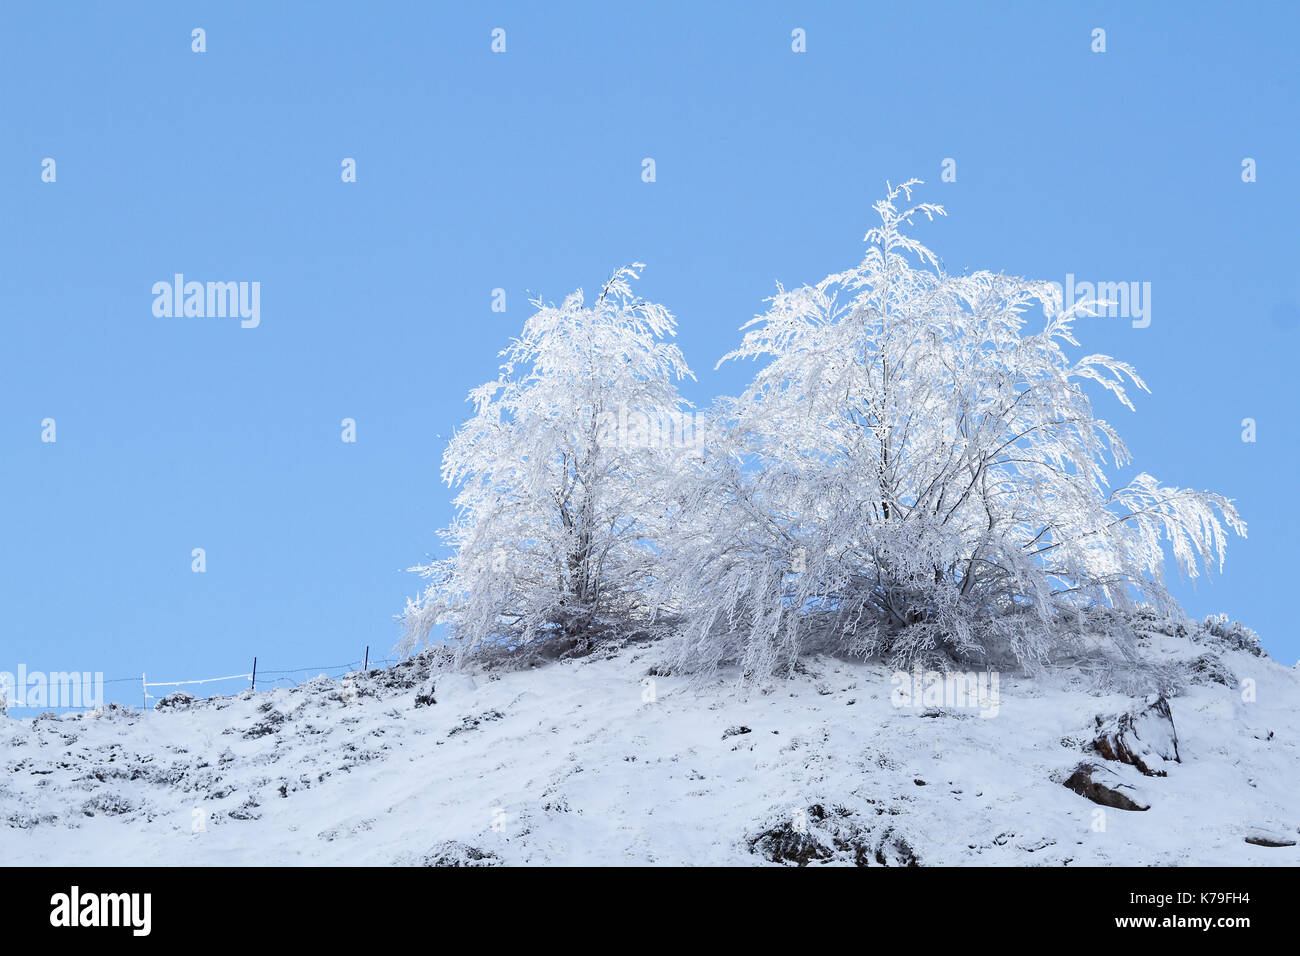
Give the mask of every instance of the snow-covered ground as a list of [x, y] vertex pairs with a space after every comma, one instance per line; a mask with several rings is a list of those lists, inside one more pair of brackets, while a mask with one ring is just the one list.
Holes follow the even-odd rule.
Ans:
[[[1169, 702], [1181, 762], [1146, 754], [1166, 776], [1150, 776], [1093, 752], [1098, 718], [1144, 711], [1144, 700], [1090, 694], [1082, 677], [1068, 671], [1046, 680], [1000, 675], [994, 716], [981, 717], [979, 707], [895, 707], [891, 670], [881, 665], [814, 656], [792, 678], [740, 694], [726, 681], [701, 689], [678, 677], [652, 676], [657, 648], [633, 646], [530, 668], [428, 677], [433, 656], [342, 683], [322, 678], [295, 688], [225, 697], [143, 714], [114, 707], [95, 713], [0, 720], [0, 853], [7, 864], [753, 864], [779, 860], [900, 865], [1299, 864], [1300, 847], [1248, 844], [1247, 837], [1285, 843], [1300, 833], [1300, 679], [1295, 670], [1196, 633], [1192, 639], [1152, 635], [1145, 649], [1153, 658], [1200, 662]], [[1082, 761], [1151, 806], [1146, 812], [1104, 808], [1062, 785]]]

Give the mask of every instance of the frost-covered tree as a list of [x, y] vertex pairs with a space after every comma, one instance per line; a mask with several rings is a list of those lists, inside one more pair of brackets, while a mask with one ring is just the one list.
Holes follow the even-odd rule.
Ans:
[[896, 661], [1011, 658], [1031, 667], [1057, 650], [1070, 615], [1090, 606], [1169, 600], [1161, 584], [1166, 545], [1189, 577], [1222, 564], [1227, 531], [1246, 532], [1231, 502], [1216, 494], [1162, 485], [1145, 472], [1112, 491], [1105, 470], [1130, 459], [1116, 430], [1096, 415], [1085, 385], [1099, 386], [1132, 410], [1127, 388], [1147, 389], [1131, 366], [1101, 354], [1070, 358], [1076, 318], [1095, 313], [1093, 302], [1064, 306], [1058, 286], [986, 272], [948, 276], [929, 250], [900, 230], [916, 216], [943, 214], [939, 206], [910, 204], [913, 181], [887, 190], [862, 263], [811, 286], [777, 292], [767, 313], [750, 321], [740, 347], [723, 358], [766, 360], [745, 394], [718, 407], [729, 424], [727, 437], [698, 464], [688, 502], [693, 513], [673, 547], [674, 588], [686, 617], [677, 645], [677, 663], [694, 668], [737, 659], [748, 673], [787, 667], [810, 637], [866, 653], [886, 653]]
[[469, 393], [476, 412], [448, 443], [442, 461], [442, 479], [457, 488], [455, 521], [442, 532], [452, 555], [412, 569], [431, 579], [420, 598], [406, 603], [404, 649], [415, 650], [440, 625], [461, 652], [485, 645], [516, 647], [549, 637], [579, 644], [646, 614], [657, 540], [670, 513], [667, 490], [682, 444], [671, 439], [687, 415], [675, 383], [692, 374], [677, 347], [664, 339], [675, 334], [675, 320], [663, 306], [636, 299], [629, 286], [641, 264], [617, 270], [590, 306], [579, 289], [557, 306], [538, 301], [520, 336], [505, 349], [499, 377]]

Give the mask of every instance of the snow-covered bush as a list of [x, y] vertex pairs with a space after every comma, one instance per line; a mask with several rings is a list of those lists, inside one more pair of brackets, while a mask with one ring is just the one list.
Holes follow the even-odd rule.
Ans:
[[649, 615], [656, 545], [672, 510], [667, 492], [677, 460], [692, 443], [678, 440], [688, 408], [674, 382], [692, 374], [677, 347], [663, 340], [675, 334], [675, 320], [663, 306], [636, 299], [629, 286], [640, 263], [616, 271], [590, 306], [578, 290], [557, 306], [538, 301], [519, 338], [501, 353], [505, 360], [498, 378], [470, 392], [476, 413], [451, 439], [442, 458], [442, 478], [458, 489], [455, 521], [443, 534], [453, 554], [413, 569], [431, 580], [418, 600], [408, 601], [404, 616], [406, 651], [415, 650], [441, 624], [460, 652], [481, 646], [519, 646], [549, 637], [580, 643]]
[[1208, 615], [1201, 624], [1209, 633], [1235, 649], [1243, 650], [1261, 657], [1264, 653], [1257, 633], [1237, 621], [1229, 622], [1228, 614]]
[[1245, 526], [1228, 498], [1164, 485], [1145, 472], [1110, 491], [1105, 467], [1126, 465], [1130, 457], [1114, 427], [1096, 415], [1085, 385], [1092, 383], [1132, 410], [1127, 388], [1147, 389], [1132, 367], [1105, 355], [1068, 356], [1078, 317], [1094, 314], [1093, 303], [1063, 304], [1059, 286], [986, 272], [948, 276], [929, 250], [900, 230], [919, 213], [931, 218], [944, 210], [928, 203], [902, 209], [911, 199], [911, 182], [888, 190], [861, 264], [811, 286], [779, 291], [727, 359], [761, 358], [767, 362], [741, 397], [718, 404], [726, 432], [691, 469], [681, 535], [666, 548], [674, 600], [684, 616], [674, 662], [691, 669], [736, 659], [748, 674], [788, 667], [810, 640], [896, 660], [1014, 660], [1031, 667], [1056, 653], [1065, 635], [1078, 636], [1081, 610], [1094, 605], [1125, 607], [1138, 600], [1169, 604], [1161, 583], [1166, 544], [1189, 577], [1222, 565], [1228, 531], [1245, 534]]
[[[431, 581], [404, 613], [406, 650], [415, 650], [440, 626], [459, 650], [490, 646], [563, 648], [658, 617], [674, 635], [672, 666], [706, 671], [727, 660], [756, 675], [788, 668], [809, 645], [889, 658], [896, 663], [966, 661], [1039, 663], [1119, 648], [1111, 663], [1132, 662], [1133, 607], [1146, 605], [1154, 619], [1182, 615], [1162, 585], [1167, 547], [1186, 576], [1222, 567], [1228, 534], [1246, 531], [1231, 501], [1217, 494], [1163, 485], [1145, 471], [1112, 491], [1107, 472], [1130, 462], [1116, 429], [1095, 414], [1088, 388], [1104, 391], [1132, 411], [1128, 388], [1147, 389], [1131, 366], [1104, 355], [1071, 356], [1075, 326], [1097, 303], [1064, 303], [1057, 285], [986, 272], [948, 276], [930, 251], [901, 230], [917, 216], [943, 214], [939, 206], [911, 203], [911, 182], [889, 189], [860, 265], [774, 297], [727, 359], [759, 358], [766, 362], [742, 396], [717, 401], [706, 429], [689, 415], [674, 383], [691, 374], [678, 348], [664, 341], [676, 328], [665, 308], [635, 299], [628, 284], [639, 266], [617, 271], [590, 307], [578, 291], [558, 306], [542, 304], [507, 350], [499, 378], [471, 392], [475, 413], [444, 451], [442, 475], [457, 491], [455, 522], [443, 532], [453, 554], [415, 569]], [[1248, 646], [1250, 635], [1217, 625], [1227, 638]]]

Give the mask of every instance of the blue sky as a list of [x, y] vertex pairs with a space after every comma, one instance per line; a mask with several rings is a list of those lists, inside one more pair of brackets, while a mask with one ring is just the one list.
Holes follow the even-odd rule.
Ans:
[[[925, 178], [920, 198], [945, 204], [949, 218], [916, 229], [951, 271], [988, 268], [1042, 279], [1151, 282], [1151, 325], [1104, 317], [1081, 326], [1082, 346], [1133, 361], [1152, 387], [1133, 415], [1106, 397], [1097, 406], [1126, 436], [1140, 468], [1171, 484], [1211, 488], [1234, 497], [1251, 526], [1218, 579], [1175, 586], [1191, 614], [1222, 610], [1260, 631], [1267, 649], [1286, 664], [1300, 656], [1293, 597], [1300, 337], [1297, 16], [1294, 5], [1188, 8], [1184, 5], [900, 4], [347, 4], [26, 4], [0, 6], [0, 294], [6, 336], [0, 354], [1, 670], [81, 670], [182, 680], [242, 672], [256, 654], [264, 671], [384, 657], [398, 638], [394, 616], [420, 581], [403, 570], [437, 551], [451, 496], [437, 478], [442, 438], [468, 415], [465, 391], [495, 374], [497, 352], [526, 319], [531, 294], [556, 300], [633, 259], [648, 263], [639, 290], [678, 315], [680, 344], [700, 379], [684, 389], [694, 402], [741, 390], [753, 365], [712, 368], [778, 281], [795, 285], [854, 264], [885, 179]], [[260, 281], [262, 320], [156, 318], [151, 287], [179, 272], [196, 281]], [[138, 703], [139, 687], [121, 683], [109, 696]], [[207, 573], [191, 573], [191, 549], [206, 549]], [[357, 183], [340, 182], [343, 158], [356, 159]], [[357, 442], [341, 442], [341, 419], [356, 419]], [[491, 30], [506, 29], [506, 53], [491, 53]], [[1091, 52], [1093, 28], [1106, 29], [1106, 53]], [[1242, 183], [1243, 158], [1256, 160], [1258, 181]], [[191, 52], [193, 28], [206, 30], [206, 53]], [[496, 287], [507, 290], [507, 312], [490, 311]], [[939, 182], [944, 159], [956, 160], [956, 182]], [[1257, 420], [1257, 442], [1241, 441], [1245, 417]], [[43, 419], [55, 419], [57, 442], [41, 442]], [[806, 30], [807, 52], [791, 51], [793, 29]], [[643, 158], [656, 160], [656, 182], [641, 181]], [[56, 160], [56, 182], [41, 182], [44, 158]]]

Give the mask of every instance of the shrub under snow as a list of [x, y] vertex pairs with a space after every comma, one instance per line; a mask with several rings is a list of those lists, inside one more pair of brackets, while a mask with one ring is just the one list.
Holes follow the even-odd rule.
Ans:
[[1102, 354], [1070, 357], [1075, 322], [1093, 303], [1064, 305], [1055, 285], [984, 272], [958, 277], [945, 274], [930, 251], [900, 230], [913, 216], [942, 214], [936, 205], [897, 209], [899, 197], [910, 199], [910, 182], [875, 205], [881, 222], [867, 233], [867, 255], [857, 267], [792, 291], [781, 289], [727, 359], [755, 358], [766, 362], [743, 395], [721, 405], [720, 439], [684, 481], [692, 510], [689, 534], [675, 543], [669, 566], [683, 619], [675, 659], [684, 668], [737, 659], [750, 674], [790, 666], [808, 639], [866, 654], [885, 653], [897, 661], [1010, 658], [1028, 666], [1047, 660], [1068, 634], [1080, 634], [1078, 611], [1093, 605], [1125, 606], [1139, 600], [1168, 603], [1161, 579], [1166, 544], [1187, 576], [1222, 564], [1227, 531], [1246, 532], [1233, 504], [1220, 495], [1167, 486], [1145, 472], [1112, 491], [1105, 466], [1127, 464], [1129, 455], [1116, 430], [1095, 413], [1085, 385], [1099, 386], [1132, 410], [1128, 387], [1146, 388], [1131, 366]]
[[442, 478], [458, 487], [455, 522], [443, 534], [453, 554], [414, 569], [430, 580], [421, 598], [406, 604], [404, 649], [417, 649], [440, 624], [461, 651], [483, 646], [518, 646], [549, 638], [579, 645], [644, 615], [655, 569], [654, 545], [669, 518], [668, 487], [676, 451], [627, 435], [626, 421], [667, 422], [680, 419], [686, 406], [674, 383], [691, 373], [678, 348], [663, 339], [675, 333], [675, 320], [664, 307], [636, 299], [628, 285], [640, 264], [616, 271], [590, 306], [578, 290], [557, 306], [535, 301], [538, 310], [506, 350], [499, 378], [470, 392], [476, 413], [450, 440], [443, 457]]
[[1246, 533], [1232, 502], [1217, 494], [1162, 484], [1145, 472], [1111, 489], [1107, 470], [1129, 464], [1129, 454], [1115, 429], [1095, 413], [1088, 389], [1100, 389], [1131, 410], [1130, 389], [1147, 390], [1133, 367], [1106, 355], [1074, 356], [1076, 324], [1096, 303], [1065, 304], [1056, 285], [986, 272], [948, 276], [928, 249], [901, 231], [915, 216], [943, 214], [934, 204], [910, 206], [912, 182], [888, 190], [861, 263], [815, 284], [778, 292], [726, 359], [759, 359], [757, 376], [741, 396], [716, 403], [707, 440], [689, 453], [667, 441], [633, 441], [609, 422], [629, 410], [650, 421], [672, 420], [685, 407], [673, 382], [690, 373], [679, 351], [661, 340], [675, 330], [670, 313], [631, 295], [631, 269], [617, 272], [591, 307], [576, 293], [559, 306], [540, 307], [510, 348], [500, 378], [472, 392], [476, 412], [445, 450], [442, 476], [459, 487], [457, 520], [446, 533], [454, 554], [418, 569], [432, 581], [405, 613], [409, 648], [442, 624], [463, 649], [489, 644], [513, 647], [552, 637], [578, 643], [662, 614], [677, 668], [707, 671], [721, 662], [736, 661], [748, 675], [788, 669], [808, 643], [896, 661], [1014, 661], [1031, 668], [1065, 651], [1086, 652], [1100, 638], [1122, 648], [1125, 628], [1097, 628], [1097, 608], [1173, 607], [1161, 582], [1167, 548], [1189, 577], [1222, 566], [1228, 533]]

